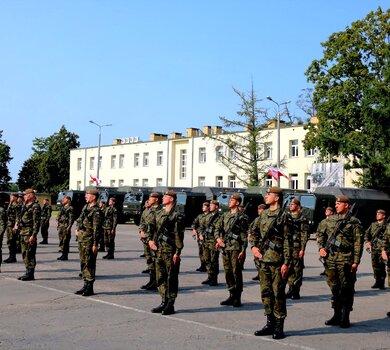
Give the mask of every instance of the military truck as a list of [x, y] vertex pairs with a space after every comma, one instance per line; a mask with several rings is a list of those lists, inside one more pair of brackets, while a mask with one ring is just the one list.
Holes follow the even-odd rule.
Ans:
[[139, 225], [142, 212], [144, 208], [145, 201], [148, 199], [149, 195], [152, 191], [151, 187], [124, 186], [123, 186], [118, 188], [124, 195], [123, 204], [122, 209], [125, 222], [126, 221], [133, 221], [137, 225]]

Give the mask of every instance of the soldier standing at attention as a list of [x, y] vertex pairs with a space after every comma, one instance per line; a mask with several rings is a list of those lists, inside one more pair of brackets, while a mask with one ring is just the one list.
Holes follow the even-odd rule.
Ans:
[[140, 228], [140, 238], [143, 244], [146, 261], [148, 268], [149, 278], [149, 282], [141, 287], [141, 289], [152, 290], [157, 290], [156, 275], [155, 258], [148, 243], [152, 239], [151, 234], [151, 226], [155, 222], [156, 212], [162, 208], [159, 204], [159, 199], [160, 195], [156, 192], [152, 192], [149, 196], [149, 199], [145, 203], [145, 209], [141, 215]]
[[3, 261], [5, 263], [17, 263], [16, 257], [17, 249], [17, 237], [16, 232], [14, 229], [16, 223], [17, 209], [17, 203], [18, 193], [12, 193], [10, 196], [10, 201], [7, 210], [7, 225], [6, 229], [7, 233], [7, 244], [9, 251], [9, 257]]
[[285, 288], [288, 275], [288, 271], [292, 256], [292, 238], [289, 232], [289, 227], [286, 222], [286, 215], [281, 207], [283, 200], [283, 195], [282, 190], [278, 187], [272, 187], [267, 190], [265, 198], [265, 204], [270, 207], [263, 211], [257, 225], [253, 231], [254, 238], [251, 244], [251, 249], [255, 258], [256, 265], [259, 271], [261, 296], [267, 321], [266, 325], [260, 330], [255, 331], [255, 336], [271, 335], [275, 339], [281, 339], [285, 337], [284, 330], [284, 321], [287, 315]]
[[386, 212], [380, 208], [376, 213], [376, 222], [372, 223], [369, 227], [365, 232], [365, 238], [366, 250], [371, 254], [371, 258], [372, 266], [374, 274], [375, 282], [370, 288], [374, 288], [385, 289], [386, 266], [381, 256], [385, 230], [387, 225], [385, 221], [386, 217]]
[[290, 298], [294, 300], [300, 299], [300, 289], [302, 285], [303, 275], [303, 260], [308, 239], [309, 233], [309, 227], [307, 219], [302, 214], [302, 208], [299, 199], [293, 198], [290, 203], [290, 212], [287, 216], [287, 223], [289, 226], [289, 231], [292, 236], [293, 245], [292, 256], [292, 263], [289, 269], [288, 283], [289, 289], [286, 295], [286, 298]]
[[76, 230], [75, 232], [78, 240], [80, 259], [80, 263], [82, 271], [82, 277], [85, 285], [79, 290], [74, 293], [76, 294], [80, 294], [84, 296], [89, 296], [94, 295], [93, 285], [95, 280], [96, 266], [96, 260], [98, 249], [98, 243], [102, 232], [102, 226], [103, 214], [98, 205], [97, 201], [99, 194], [98, 190], [89, 190], [86, 194], [87, 203], [84, 207], [79, 218], [77, 220]]
[[42, 240], [39, 244], [48, 244], [48, 233], [50, 221], [50, 218], [52, 214], [52, 208], [50, 204], [49, 198], [45, 198], [41, 210], [41, 230]]
[[71, 204], [71, 199], [69, 196], [65, 196], [61, 202], [62, 206], [60, 210], [57, 218], [58, 224], [58, 236], [61, 237], [60, 248], [61, 246], [62, 255], [56, 260], [61, 260], [65, 261], [68, 260], [69, 246], [71, 238], [71, 229], [75, 219], [74, 214], [74, 210]]
[[201, 284], [207, 284], [211, 286], [218, 286], [219, 262], [219, 251], [215, 247], [216, 241], [214, 235], [216, 224], [220, 217], [219, 212], [219, 202], [216, 200], [211, 200], [209, 207], [209, 214], [207, 222], [205, 224], [205, 228], [203, 232], [199, 235], [199, 239], [203, 242], [203, 248], [204, 260], [206, 264], [206, 268], [208, 273], [208, 278]]
[[41, 208], [36, 198], [34, 190], [30, 189], [26, 189], [23, 193], [24, 197], [24, 203], [22, 209], [17, 215], [15, 227], [15, 230], [20, 230], [20, 240], [23, 260], [26, 268], [26, 274], [17, 279], [24, 281], [35, 280], [34, 274], [36, 262], [37, 236], [40, 228]]
[[[331, 207], [327, 207], [325, 210], [325, 219], [322, 220], [318, 225], [316, 235], [317, 243], [318, 245], [319, 233], [317, 232], [322, 232], [324, 228], [327, 224], [327, 219], [334, 213], [334, 209]], [[325, 276], [326, 274], [325, 268], [324, 271], [321, 273], [320, 274], [321, 276]], [[327, 239], [326, 237], [325, 239]]]
[[156, 252], [156, 272], [157, 286], [162, 300], [160, 305], [151, 310], [152, 313], [162, 313], [162, 315], [169, 315], [175, 313], [174, 305], [178, 290], [178, 279], [183, 242], [185, 226], [183, 215], [178, 212], [175, 207], [177, 196], [173, 190], [169, 190], [163, 195], [162, 202], [164, 208], [156, 213], [155, 221], [150, 229], [153, 233], [152, 240], [149, 241], [149, 245], [152, 250]]
[[2, 246], [4, 233], [6, 229], [7, 223], [7, 217], [6, 210], [3, 206], [3, 203], [1, 197], [0, 200], [0, 271], [1, 273], [2, 254]]
[[[381, 254], [383, 261], [389, 263], [390, 247], [390, 225], [387, 225], [384, 235], [384, 238], [382, 248], [382, 252]], [[388, 313], [387, 311], [387, 316], [390, 317], [390, 310]]]
[[[105, 233], [101, 234], [98, 243], [98, 251], [101, 252], [105, 252], [106, 250], [105, 243], [104, 234]], [[102, 200], [101, 199], [98, 203], [98, 207], [99, 207], [103, 215], [103, 219], [102, 219], [104, 222], [104, 215], [106, 207], [106, 201]]]
[[325, 260], [326, 275], [327, 283], [332, 293], [332, 307], [334, 310], [334, 316], [325, 322], [325, 325], [337, 325], [342, 328], [346, 328], [350, 327], [350, 321], [349, 316], [353, 306], [355, 277], [362, 254], [363, 244], [363, 230], [359, 220], [352, 216], [346, 221], [345, 216], [349, 212], [351, 205], [348, 196], [341, 196], [336, 199], [335, 209], [337, 214], [329, 217], [326, 226], [319, 231], [318, 243], [320, 256]]
[[116, 230], [118, 218], [117, 210], [115, 207], [116, 199], [113, 197], [109, 198], [108, 207], [104, 211], [104, 222], [103, 226], [104, 232], [104, 243], [107, 250], [107, 254], [102, 259], [114, 259], [115, 243]]
[[241, 296], [243, 288], [242, 263], [248, 243], [247, 238], [248, 222], [246, 216], [241, 213], [238, 208], [242, 200], [241, 196], [237, 193], [233, 193], [230, 197], [228, 205], [230, 209], [230, 211], [223, 214], [217, 223], [214, 235], [217, 242], [216, 245], [216, 249], [221, 249], [223, 252], [222, 257], [224, 268], [226, 283], [227, 288], [229, 292], [229, 297], [220, 303], [222, 305], [232, 305], [235, 307], [241, 307]]
[[204, 247], [204, 241], [199, 239], [199, 237], [202, 232], [205, 228], [205, 225], [208, 219], [209, 213], [209, 202], [204, 202], [202, 205], [202, 213], [200, 214], [195, 218], [191, 227], [193, 231], [193, 237], [197, 239], [199, 256], [201, 264], [199, 268], [195, 270], [201, 272], [205, 272], [207, 271], [206, 267], [206, 263], [204, 260], [204, 255], [203, 251]]

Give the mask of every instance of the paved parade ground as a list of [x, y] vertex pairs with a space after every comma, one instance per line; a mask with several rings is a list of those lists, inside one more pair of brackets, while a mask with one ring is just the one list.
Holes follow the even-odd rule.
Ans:
[[[169, 317], [151, 313], [150, 309], [160, 304], [159, 293], [141, 290], [140, 286], [147, 282], [148, 276], [140, 272], [146, 268], [145, 259], [140, 257], [143, 251], [136, 226], [132, 224], [118, 225], [115, 260], [102, 260], [103, 252], [98, 255], [95, 289], [96, 296], [84, 297], [74, 294], [83, 284], [78, 275], [80, 268], [76, 241], [72, 237], [69, 261], [58, 261], [58, 240], [55, 228], [55, 221], [52, 217], [49, 235], [49, 245], [38, 245], [35, 281], [29, 282], [16, 280], [25, 270], [19, 253], [16, 264], [3, 264], [0, 276], [0, 349], [51, 349], [88, 349], [92, 350], [139, 349], [354, 349], [390, 349], [390, 318], [386, 317], [386, 312], [390, 311], [390, 288], [380, 291], [369, 288], [374, 283], [368, 253], [364, 251], [363, 260], [358, 272], [354, 309], [351, 315], [352, 326], [348, 329], [324, 326], [324, 321], [332, 315], [329, 299], [330, 293], [324, 278], [319, 275], [324, 270], [319, 262], [315, 241], [309, 241], [306, 254], [303, 286], [301, 292], [302, 299], [287, 302], [288, 316], [285, 323], [286, 338], [278, 341], [269, 337], [254, 337], [253, 332], [265, 324], [258, 282], [251, 280], [256, 273], [251, 252], [248, 248], [244, 274], [243, 307], [219, 306], [220, 301], [227, 297], [221, 263], [218, 288], [201, 285], [207, 274], [194, 271], [199, 265], [196, 242], [191, 238], [191, 231], [186, 231], [181, 265], [179, 294], [175, 306], [177, 313]], [[3, 242], [3, 260], [8, 256], [8, 248]]]

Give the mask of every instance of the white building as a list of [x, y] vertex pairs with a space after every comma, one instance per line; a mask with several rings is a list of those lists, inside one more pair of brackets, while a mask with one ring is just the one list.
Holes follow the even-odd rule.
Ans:
[[[152, 133], [149, 141], [141, 141], [136, 137], [130, 138], [116, 139], [112, 145], [104, 145], [100, 147], [100, 162], [99, 177], [101, 181], [101, 186], [172, 186], [183, 187], [206, 186], [229, 187], [246, 187], [225, 168], [218, 159], [219, 153], [227, 154], [229, 150], [221, 143], [206, 135], [217, 134], [224, 138], [221, 127], [215, 127], [205, 126], [202, 131], [194, 128], [187, 128], [185, 137], [179, 133], [172, 133], [168, 135]], [[337, 184], [346, 187], [353, 187], [352, 179], [356, 177], [356, 173], [346, 171], [336, 163], [326, 165], [317, 162], [314, 150], [304, 151], [303, 142], [306, 131], [302, 125], [285, 126], [281, 123], [280, 132], [280, 157], [283, 161], [283, 171], [289, 178], [280, 177], [280, 186], [284, 188], [313, 190], [316, 181], [325, 182], [328, 186], [330, 181], [326, 174], [321, 173], [319, 177], [318, 171], [325, 171], [333, 173], [338, 173]], [[69, 185], [70, 189], [82, 189], [93, 184], [91, 177], [97, 177], [97, 168], [98, 146], [71, 150], [70, 159], [70, 174]], [[267, 165], [275, 165], [277, 160], [277, 130], [272, 122], [264, 133], [269, 133], [265, 144]], [[262, 185], [267, 186], [276, 185], [276, 181], [269, 176]], [[312, 175], [313, 163], [315, 168]]]

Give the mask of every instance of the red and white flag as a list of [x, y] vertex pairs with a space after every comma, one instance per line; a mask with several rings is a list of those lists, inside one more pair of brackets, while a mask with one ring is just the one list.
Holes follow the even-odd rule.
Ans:
[[270, 167], [266, 167], [267, 171], [267, 174], [272, 176], [277, 182], [281, 175], [282, 176], [289, 180], [289, 177], [279, 168], [272, 167], [268, 166]]
[[97, 186], [101, 183], [100, 179], [96, 178], [98, 177], [93, 177], [90, 173], [90, 177], [93, 182], [95, 182], [96, 186]]

